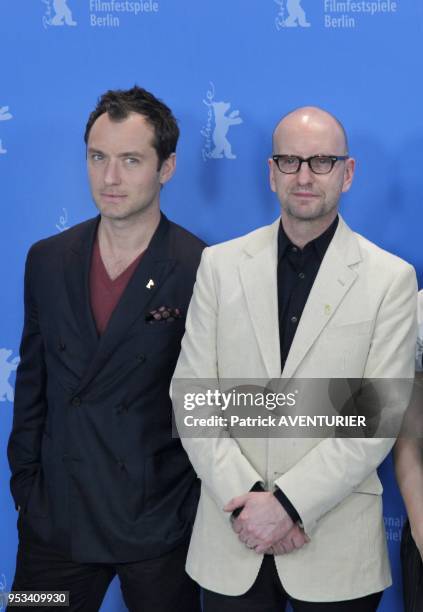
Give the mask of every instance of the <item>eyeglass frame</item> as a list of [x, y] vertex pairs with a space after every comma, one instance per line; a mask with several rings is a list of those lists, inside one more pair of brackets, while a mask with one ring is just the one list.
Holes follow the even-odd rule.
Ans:
[[[333, 169], [337, 161], [345, 161], [351, 157], [348, 155], [336, 156], [338, 155], [325, 155], [319, 154], [315, 155], [305, 158], [296, 155], [282, 154], [272, 154], [272, 159], [276, 165], [279, 171], [284, 174], [296, 174], [300, 172], [302, 164], [305, 162], [308, 164], [310, 171], [317, 175], [326, 175], [330, 173]], [[331, 160], [332, 164], [331, 168], [326, 172], [316, 172], [312, 169], [311, 164], [311, 160], [317, 158], [326, 158]], [[299, 165], [297, 170], [293, 172], [286, 172], [280, 169], [278, 161], [282, 158], [286, 158], [289, 157], [294, 158], [299, 161]]]

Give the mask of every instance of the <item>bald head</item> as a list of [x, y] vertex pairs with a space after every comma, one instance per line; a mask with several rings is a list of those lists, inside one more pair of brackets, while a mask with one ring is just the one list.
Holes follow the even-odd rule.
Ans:
[[[348, 191], [352, 183], [356, 161], [348, 155], [345, 131], [341, 123], [328, 112], [316, 107], [301, 107], [287, 114], [279, 123], [273, 133], [273, 156], [269, 159], [270, 181], [271, 188], [277, 195], [281, 205], [284, 228], [287, 233], [291, 232], [291, 239], [300, 226], [306, 228], [300, 241], [306, 236], [309, 240], [323, 232], [336, 217], [341, 193]], [[326, 157], [330, 159], [330, 164], [326, 164], [325, 171], [320, 171], [322, 166], [310, 163], [313, 158], [321, 160]], [[288, 163], [281, 171], [280, 164], [281, 158]], [[289, 165], [293, 158], [295, 163]]]
[[[291, 141], [293, 137], [298, 139], [298, 146], [301, 146], [301, 141], [313, 139], [318, 143], [320, 139], [323, 143], [329, 138], [336, 150], [330, 151], [315, 151], [322, 153], [343, 155], [348, 154], [348, 145], [347, 136], [344, 127], [338, 119], [328, 112], [317, 107], [309, 106], [298, 108], [290, 112], [282, 118], [274, 130], [272, 139], [273, 145], [273, 153], [277, 154], [281, 153], [280, 148], [284, 143], [285, 138]], [[286, 153], [295, 154], [295, 151], [286, 151]]]

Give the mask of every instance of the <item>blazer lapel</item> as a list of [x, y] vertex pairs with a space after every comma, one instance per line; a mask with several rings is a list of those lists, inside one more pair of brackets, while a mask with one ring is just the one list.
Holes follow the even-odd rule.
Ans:
[[159, 292], [174, 267], [175, 263], [170, 255], [168, 235], [169, 223], [166, 217], [162, 214], [160, 223], [149, 245], [126, 288], [110, 319], [108, 326], [99, 341], [97, 350], [93, 359], [78, 388], [78, 393], [87, 386], [106, 362], [121, 341], [122, 337], [139, 316], [145, 313], [149, 303]]
[[98, 224], [100, 217], [91, 220], [85, 224], [81, 232], [66, 252], [64, 258], [64, 278], [71, 310], [74, 316], [75, 323], [79, 328], [81, 336], [91, 352], [94, 352], [98, 343], [98, 336], [90, 305], [89, 278], [92, 250]]
[[292, 377], [306, 355], [325, 327], [329, 322], [337, 310], [343, 299], [357, 278], [357, 273], [350, 267], [361, 261], [361, 254], [354, 234], [340, 218], [337, 230], [323, 260], [304, 309], [282, 375], [284, 379]]
[[263, 230], [259, 237], [255, 236], [245, 247], [248, 258], [240, 264], [240, 275], [249, 313], [257, 340], [266, 368], [268, 376], [272, 378], [279, 377], [281, 371], [278, 314], [277, 279], [277, 235], [280, 219]]

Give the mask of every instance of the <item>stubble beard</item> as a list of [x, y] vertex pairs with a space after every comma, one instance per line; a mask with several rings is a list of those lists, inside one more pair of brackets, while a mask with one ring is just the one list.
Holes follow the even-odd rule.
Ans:
[[282, 203], [282, 208], [287, 216], [291, 217], [294, 220], [306, 222], [312, 222], [329, 216], [338, 206], [340, 193], [337, 198], [333, 198], [331, 201], [327, 201], [325, 194], [315, 194], [320, 196], [320, 201], [318, 206], [309, 207], [305, 206], [303, 207], [295, 202], [290, 202], [290, 196], [287, 198], [285, 203]]
[[144, 216], [153, 207], [154, 199], [146, 203], [135, 204], [128, 209], [120, 211], [118, 210], [119, 206], [117, 203], [115, 210], [113, 206], [104, 206], [98, 201], [94, 199], [95, 204], [101, 216], [112, 221], [127, 221], [131, 219], [140, 218]]

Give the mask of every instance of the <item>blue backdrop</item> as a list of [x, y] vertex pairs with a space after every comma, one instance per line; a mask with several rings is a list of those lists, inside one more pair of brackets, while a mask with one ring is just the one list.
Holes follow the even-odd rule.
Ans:
[[[163, 209], [170, 218], [212, 243], [237, 236], [273, 220], [279, 212], [277, 202], [268, 187], [266, 160], [271, 150], [271, 131], [282, 114], [302, 104], [320, 105], [339, 116], [349, 133], [351, 154], [357, 159], [356, 179], [341, 208], [349, 225], [381, 246], [405, 258], [415, 266], [422, 284], [423, 250], [417, 246], [421, 230], [421, 195], [423, 191], [423, 106], [421, 81], [423, 8], [420, 0], [226, 0], [13, 0], [0, 0], [0, 174], [2, 187], [0, 369], [0, 590], [9, 590], [14, 570], [16, 543], [16, 516], [9, 492], [5, 449], [12, 418], [13, 385], [22, 321], [23, 268], [26, 251], [35, 240], [60, 231], [95, 214], [87, 185], [83, 136], [86, 119], [100, 93], [110, 88], [127, 88], [136, 83], [150, 90], [172, 107], [181, 125], [177, 175], [162, 193]], [[404, 514], [389, 459], [382, 468], [387, 533], [394, 572], [394, 586], [385, 593], [381, 611], [402, 611], [399, 566], [399, 543]], [[107, 594], [102, 610], [124, 610], [116, 583]]]

